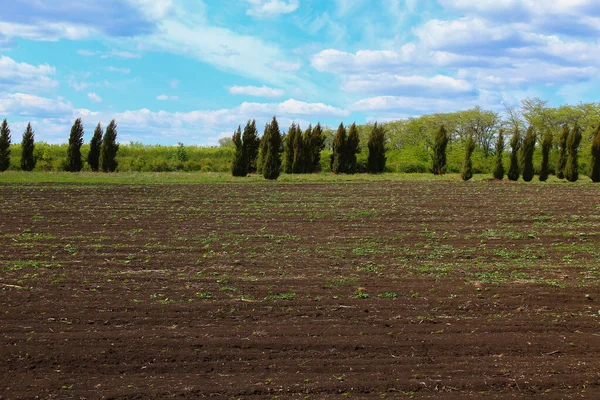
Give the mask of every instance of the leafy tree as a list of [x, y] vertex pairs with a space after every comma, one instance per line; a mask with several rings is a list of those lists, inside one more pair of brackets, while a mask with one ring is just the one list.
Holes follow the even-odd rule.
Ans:
[[117, 143], [117, 125], [115, 121], [116, 120], [112, 120], [107, 127], [102, 143], [101, 150], [101, 164], [103, 172], [114, 172], [117, 168], [118, 164], [116, 158], [119, 146]]
[[258, 136], [258, 132], [256, 126], [256, 121], [252, 120], [247, 123], [244, 129], [242, 139], [244, 152], [247, 163], [247, 169], [248, 173], [252, 173], [257, 171], [257, 162], [260, 145], [260, 140]]
[[445, 125], [442, 124], [438, 131], [433, 149], [433, 163], [432, 172], [436, 175], [443, 175], [446, 170], [446, 150], [449, 140], [449, 139]]
[[83, 140], [84, 130], [81, 118], [78, 118], [73, 125], [70, 134], [67, 155], [67, 159], [65, 169], [70, 172], [80, 172], [83, 166], [81, 151], [81, 147], [83, 144]]
[[296, 133], [294, 137], [294, 141], [292, 142], [293, 150], [293, 156], [292, 173], [297, 174], [301, 174], [305, 172], [306, 156], [305, 141], [302, 130], [299, 125], [296, 128]]
[[521, 160], [523, 180], [526, 182], [530, 182], [534, 178], [533, 156], [535, 148], [536, 139], [536, 135], [533, 126], [530, 126], [527, 131], [521, 150]]
[[519, 129], [515, 128], [510, 144], [511, 148], [510, 167], [507, 175], [509, 180], [513, 181], [517, 181], [520, 175], [520, 171], [518, 159], [518, 153], [520, 149], [521, 145], [521, 141]]
[[347, 161], [346, 157], [347, 139], [346, 129], [341, 122], [332, 143], [332, 152], [330, 166], [333, 173], [338, 174], [346, 172]]
[[371, 131], [368, 142], [368, 147], [369, 153], [367, 163], [367, 168], [369, 173], [375, 173], [375, 174], [384, 172], [386, 160], [385, 151], [385, 131], [382, 125], [379, 125], [376, 121]]
[[475, 149], [475, 142], [473, 136], [469, 136], [465, 144], [465, 156], [462, 167], [461, 172], [461, 177], [463, 181], [467, 181], [471, 179], [473, 175], [472, 166], [472, 154]]
[[500, 130], [497, 139], [495, 150], [495, 161], [493, 175], [495, 179], [500, 179], [500, 180], [504, 178], [504, 174], [505, 172], [503, 162], [503, 156], [505, 145], [503, 131], [504, 130]]
[[274, 180], [279, 177], [281, 170], [282, 137], [276, 117], [273, 117], [272, 121], [269, 126], [269, 131], [266, 143], [266, 154], [264, 160], [263, 173], [264, 179]]
[[312, 173], [319, 172], [320, 168], [320, 158], [322, 150], [325, 148], [325, 136], [322, 127], [319, 122], [314, 128], [309, 127], [305, 133], [308, 143], [307, 157], [308, 159], [308, 167], [307, 172]]
[[357, 171], [357, 155], [360, 151], [359, 145], [360, 141], [356, 124], [354, 122], [348, 130], [348, 134], [346, 142], [346, 158], [347, 166], [345, 172], [349, 174], [355, 174]]
[[579, 168], [578, 159], [578, 150], [582, 137], [581, 129], [578, 124], [574, 124], [567, 143], [568, 153], [567, 161], [564, 174], [566, 179], [570, 182], [574, 182], [578, 180], [579, 173], [578, 168]]
[[242, 137], [241, 126], [238, 126], [238, 128], [233, 135], [232, 140], [235, 146], [235, 151], [232, 163], [232, 175], [235, 177], [243, 177], [247, 176], [247, 163], [245, 159], [242, 141]]
[[565, 178], [565, 171], [567, 160], [568, 155], [568, 151], [567, 147], [569, 135], [569, 127], [565, 124], [563, 128], [562, 132], [559, 138], [559, 157], [556, 172], [556, 176], [561, 179]]
[[285, 160], [284, 165], [284, 171], [286, 174], [290, 174], [293, 172], [294, 150], [294, 143], [296, 140], [296, 136], [298, 132], [297, 128], [295, 123], [293, 122], [285, 136], [285, 151], [284, 156]]
[[92, 170], [97, 172], [99, 170], [100, 158], [100, 153], [102, 145], [103, 139], [103, 130], [100, 122], [95, 129], [94, 134], [91, 140], [90, 145], [90, 149], [87, 160]]
[[549, 173], [549, 156], [552, 145], [553, 139], [552, 135], [548, 129], [544, 136], [542, 143], [542, 162], [541, 164], [539, 180], [543, 182], [548, 180]]
[[30, 123], [28, 123], [26, 130], [23, 135], [21, 145], [22, 149], [21, 164], [21, 169], [24, 171], [31, 171], [34, 169], [36, 162], [34, 155], [35, 142], [34, 133]]
[[10, 130], [8, 122], [5, 118], [0, 128], [0, 172], [4, 172], [9, 168], [10, 164], [10, 152], [11, 139]]
[[189, 158], [184, 144], [182, 142], [178, 142], [178, 143], [176, 151], [176, 159], [181, 163], [187, 162]]

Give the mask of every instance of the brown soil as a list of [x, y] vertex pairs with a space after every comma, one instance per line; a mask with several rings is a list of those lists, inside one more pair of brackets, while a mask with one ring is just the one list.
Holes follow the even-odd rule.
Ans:
[[510, 184], [502, 182], [458, 183], [432, 182], [375, 182], [332, 185], [156, 185], [138, 186], [50, 185], [0, 185], [0, 399], [46, 399], [291, 398], [504, 398], [538, 396], [546, 398], [600, 398], [600, 244], [599, 191], [596, 186]]

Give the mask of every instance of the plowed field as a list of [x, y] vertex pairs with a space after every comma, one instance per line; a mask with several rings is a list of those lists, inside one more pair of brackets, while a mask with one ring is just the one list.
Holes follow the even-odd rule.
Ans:
[[64, 184], [0, 185], [0, 399], [49, 399], [288, 398], [501, 398], [539, 396], [546, 398], [600, 398], [600, 188], [590, 185], [383, 181], [341, 184], [73, 185]]

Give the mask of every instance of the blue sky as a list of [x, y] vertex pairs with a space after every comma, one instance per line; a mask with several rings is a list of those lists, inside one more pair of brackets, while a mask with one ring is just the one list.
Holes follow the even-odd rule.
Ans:
[[107, 123], [113, 118], [118, 121], [120, 142], [139, 141], [149, 144], [187, 144], [212, 145], [252, 117], [261, 126], [275, 114], [284, 128], [294, 120], [303, 126], [320, 121], [326, 125], [392, 120], [434, 112], [449, 112], [478, 106], [499, 111], [528, 97], [539, 97], [554, 105], [598, 101], [600, 55], [600, 2], [594, 0], [117, 0], [0, 0], [0, 118], [8, 118], [16, 141], [28, 121], [32, 122], [38, 141], [65, 142], [74, 119], [83, 117], [88, 141], [97, 122]]

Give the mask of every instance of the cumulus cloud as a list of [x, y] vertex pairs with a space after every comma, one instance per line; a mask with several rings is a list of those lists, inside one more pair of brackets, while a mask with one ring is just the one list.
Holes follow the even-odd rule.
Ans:
[[390, 74], [376, 74], [374, 75], [352, 75], [348, 77], [342, 85], [342, 89], [349, 92], [362, 93], [369, 93], [392, 94], [410, 96], [437, 95], [459, 95], [472, 93], [474, 89], [472, 84], [462, 79], [457, 79], [443, 75], [436, 75], [432, 77], [416, 76], [405, 76]]
[[228, 88], [229, 93], [235, 95], [242, 95], [259, 97], [263, 97], [274, 98], [283, 96], [284, 92], [283, 90], [269, 87], [262, 85], [264, 86], [259, 87], [253, 86], [232, 86]]
[[270, 17], [293, 12], [299, 7], [299, 0], [245, 0], [250, 4], [250, 8], [248, 9], [247, 14], [256, 17]]
[[102, 102], [102, 98], [95, 93], [93, 92], [91, 92], [87, 94], [88, 99], [92, 101], [93, 102], [97, 103], [101, 103]]
[[16, 61], [9, 57], [5, 56], [0, 56], [0, 90], [9, 91], [21, 91], [30, 92], [47, 91], [55, 89], [59, 86], [58, 82], [52, 77], [55, 75], [55, 68], [47, 64], [38, 65], [38, 66]]

